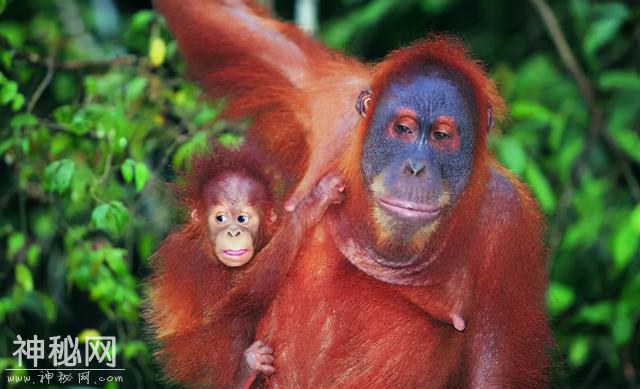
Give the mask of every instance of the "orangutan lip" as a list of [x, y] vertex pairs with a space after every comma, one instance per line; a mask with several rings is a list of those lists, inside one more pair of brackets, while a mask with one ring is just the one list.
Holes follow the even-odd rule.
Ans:
[[246, 249], [239, 249], [237, 250], [223, 250], [224, 254], [231, 256], [238, 256], [238, 257], [243, 255], [250, 250]]
[[397, 214], [402, 217], [417, 219], [434, 219], [440, 214], [440, 208], [436, 208], [424, 204], [416, 203], [394, 199], [384, 198], [377, 198], [377, 200], [381, 206]]

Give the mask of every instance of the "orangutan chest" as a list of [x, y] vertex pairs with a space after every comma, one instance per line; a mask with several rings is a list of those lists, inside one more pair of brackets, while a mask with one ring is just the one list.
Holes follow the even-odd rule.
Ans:
[[[295, 269], [288, 278], [261, 322], [257, 336], [272, 346], [274, 350], [277, 383], [283, 387], [318, 387], [355, 386], [380, 387], [399, 386], [406, 387], [422, 386], [437, 387], [449, 386], [456, 378], [445, 372], [458, 371], [460, 367], [464, 334], [458, 333], [449, 326], [434, 321], [415, 305], [403, 298], [393, 289], [360, 273], [342, 257], [328, 258], [316, 258], [312, 255], [302, 255]], [[433, 371], [425, 371], [428, 366]]]

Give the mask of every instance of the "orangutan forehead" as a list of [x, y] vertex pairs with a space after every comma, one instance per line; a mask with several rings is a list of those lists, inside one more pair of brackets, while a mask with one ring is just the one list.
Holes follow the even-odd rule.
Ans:
[[215, 180], [214, 187], [207, 191], [212, 195], [216, 202], [229, 202], [234, 206], [251, 204], [263, 195], [263, 188], [253, 179], [241, 173], [231, 172], [223, 175]]

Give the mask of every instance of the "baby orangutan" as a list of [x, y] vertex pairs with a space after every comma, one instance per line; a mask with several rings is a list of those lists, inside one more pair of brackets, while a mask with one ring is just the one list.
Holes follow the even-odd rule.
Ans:
[[[155, 330], [155, 338], [160, 344], [158, 355], [164, 363], [167, 375], [180, 383], [196, 386], [231, 387], [249, 387], [259, 373], [271, 374], [275, 372], [271, 347], [261, 340], [254, 340], [256, 324], [272, 300], [299, 250], [310, 228], [317, 224], [330, 204], [341, 202], [344, 187], [340, 178], [332, 174], [323, 177], [312, 192], [295, 212], [284, 216], [276, 223], [280, 209], [274, 205], [287, 194], [277, 193], [273, 188], [277, 183], [276, 174], [267, 175], [261, 167], [270, 165], [265, 158], [256, 159], [256, 152], [245, 149], [233, 152], [219, 148], [211, 156], [194, 159], [191, 170], [184, 178], [184, 184], [179, 188], [186, 204], [191, 209], [191, 219], [188, 224], [165, 239], [154, 258], [147, 318]], [[215, 365], [207, 361], [218, 361]]]

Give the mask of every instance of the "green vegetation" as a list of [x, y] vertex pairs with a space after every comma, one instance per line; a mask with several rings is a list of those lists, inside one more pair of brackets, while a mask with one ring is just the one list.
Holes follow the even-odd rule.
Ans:
[[[71, 1], [0, 0], [0, 279], [0, 371], [18, 365], [12, 355], [17, 334], [30, 337], [114, 335], [118, 337], [118, 366], [128, 369], [124, 387], [162, 385], [140, 314], [149, 258], [170, 228], [180, 221], [179, 208], [164, 183], [173, 179], [193, 153], [206, 149], [208, 137], [215, 136], [228, 144], [241, 142], [241, 132], [217, 119], [223, 104], [204, 102], [197, 87], [183, 79], [184, 66], [162, 21], [144, 4], [116, 2], [119, 8], [104, 8], [112, 1]], [[497, 158], [529, 185], [547, 216], [551, 282], [547, 304], [558, 346], [558, 385], [562, 387], [634, 387], [640, 384], [640, 140], [640, 5], [636, 1], [550, 0], [552, 14], [539, 14], [543, 1], [464, 0], [343, 0], [320, 2], [320, 38], [331, 45], [363, 58], [378, 59], [386, 52], [432, 32], [448, 32], [461, 36], [490, 70], [511, 110], [510, 118], [490, 140]], [[276, 9], [287, 18], [292, 14], [293, 1], [276, 1]], [[555, 19], [559, 21], [560, 33], [549, 34]]]

